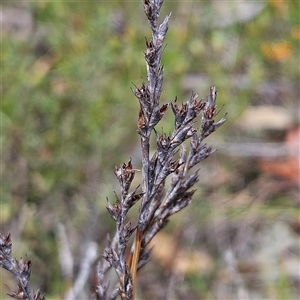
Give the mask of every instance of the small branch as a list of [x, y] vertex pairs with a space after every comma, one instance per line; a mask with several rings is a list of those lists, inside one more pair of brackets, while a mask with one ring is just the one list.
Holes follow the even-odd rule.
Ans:
[[31, 264], [31, 260], [23, 260], [22, 257], [19, 261], [12, 258], [12, 242], [11, 238], [10, 233], [7, 233], [5, 237], [0, 231], [0, 266], [8, 271], [13, 274], [17, 281], [18, 287], [17, 291], [11, 291], [6, 294], [15, 299], [34, 300], [46, 300], [45, 296], [40, 294], [40, 288], [35, 292], [31, 293], [30, 284]]
[[74, 299], [79, 299], [80, 294], [83, 290], [85, 285], [88, 280], [89, 276], [92, 266], [95, 261], [97, 257], [97, 246], [95, 242], [91, 241], [88, 241], [84, 247], [83, 256], [81, 260], [81, 261], [78, 274], [76, 279], [72, 287], [66, 294], [65, 299], [71, 300]]

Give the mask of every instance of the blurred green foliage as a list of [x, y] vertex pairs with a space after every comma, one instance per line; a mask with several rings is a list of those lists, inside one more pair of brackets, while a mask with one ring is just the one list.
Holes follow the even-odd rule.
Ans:
[[[131, 91], [132, 83], [138, 85], [146, 75], [143, 57], [145, 38], [150, 39], [150, 32], [144, 16], [141, 3], [128, 1], [120, 2], [49, 2], [32, 1], [24, 8], [31, 12], [34, 24], [29, 38], [19, 40], [10, 35], [3, 34], [1, 48], [1, 72], [2, 90], [1, 113], [1, 150], [2, 154], [1, 183], [1, 222], [4, 228], [19, 219], [23, 210], [27, 211], [22, 232], [22, 238], [41, 261], [48, 261], [48, 266], [42, 267], [45, 279], [41, 281], [46, 287], [49, 296], [60, 293], [56, 238], [54, 233], [55, 224], [67, 220], [74, 225], [74, 231], [84, 235], [91, 210], [100, 209], [103, 231], [107, 230], [112, 223], [105, 213], [105, 197], [116, 189], [113, 172], [114, 166], [128, 160], [139, 140], [135, 130], [138, 111], [138, 104]], [[165, 82], [162, 101], [167, 102], [178, 96], [178, 103], [185, 101], [189, 94], [181, 84], [185, 74], [205, 74], [207, 87], [199, 91], [200, 97], [205, 97], [210, 85], [216, 85], [219, 92], [219, 107], [225, 104], [223, 111], [229, 111], [229, 122], [218, 133], [224, 133], [247, 106], [255, 101], [256, 88], [263, 82], [278, 78], [284, 78], [297, 85], [299, 81], [299, 50], [299, 1], [270, 1], [265, 3], [262, 11], [254, 18], [246, 22], [236, 22], [224, 27], [214, 26], [214, 20], [218, 18], [210, 1], [166, 1], [162, 15], [172, 12], [163, 62], [165, 69]], [[246, 86], [232, 86], [233, 77], [246, 76]], [[171, 116], [161, 124], [167, 133], [171, 128]], [[292, 107], [296, 100], [284, 98], [280, 104]], [[93, 178], [99, 181], [99, 187], [92, 189]], [[197, 287], [201, 293], [205, 293], [203, 285]], [[286, 285], [283, 277], [281, 285]], [[73, 246], [80, 244], [78, 239]], [[28, 210], [35, 211], [29, 215]]]

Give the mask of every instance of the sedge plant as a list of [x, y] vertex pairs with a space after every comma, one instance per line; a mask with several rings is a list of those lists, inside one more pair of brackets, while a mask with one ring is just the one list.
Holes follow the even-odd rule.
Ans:
[[[132, 92], [139, 102], [139, 108], [137, 124], [137, 132], [140, 137], [140, 143], [142, 158], [142, 174], [140, 187], [131, 187], [136, 171], [133, 166], [131, 160], [117, 168], [114, 173], [120, 185], [120, 195], [115, 194], [116, 198], [114, 205], [107, 201], [107, 209], [116, 224], [116, 231], [112, 238], [108, 237], [106, 247], [97, 267], [97, 283], [93, 288], [92, 300], [116, 299], [119, 295], [122, 300], [135, 300], [137, 271], [149, 261], [151, 252], [148, 246], [154, 236], [168, 224], [171, 216], [180, 211], [191, 203], [195, 189], [192, 189], [199, 179], [197, 165], [216, 150], [202, 142], [226, 121], [225, 116], [216, 122], [215, 118], [218, 113], [216, 104], [217, 92], [214, 86], [210, 88], [206, 99], [198, 99], [198, 95], [193, 92], [186, 103], [179, 105], [177, 99], [161, 105], [161, 95], [163, 87], [164, 68], [161, 64], [165, 38], [168, 30], [170, 14], [160, 23], [159, 18], [163, 0], [143, 0], [144, 9], [152, 34], [151, 39], [146, 41], [146, 49], [144, 53], [148, 78], [132, 88]], [[12, 240], [9, 233], [5, 236], [0, 234], [0, 266], [12, 273], [17, 280], [18, 288], [16, 292], [11, 291], [8, 295], [16, 299], [45, 300], [45, 296], [40, 294], [40, 290], [31, 293], [30, 284], [31, 261], [22, 259], [18, 261], [13, 259], [11, 255]], [[174, 114], [174, 128], [170, 134], [158, 133], [156, 128], [169, 109]], [[137, 224], [133, 225], [128, 219], [128, 212], [134, 205], [139, 205]], [[112, 289], [105, 276], [112, 267], [118, 276], [118, 281]], [[134, 242], [129, 250], [132, 237]], [[170, 184], [165, 183], [170, 176]], [[151, 143], [153, 135], [155, 143]], [[150, 156], [150, 150], [155, 153]]]

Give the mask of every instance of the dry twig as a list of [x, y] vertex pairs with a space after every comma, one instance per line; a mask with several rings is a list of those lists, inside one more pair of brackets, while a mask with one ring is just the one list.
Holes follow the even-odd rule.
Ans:
[[16, 299], [33, 300], [46, 300], [45, 296], [40, 294], [40, 288], [35, 292], [31, 292], [30, 285], [31, 261], [26, 259], [24, 260], [21, 258], [20, 260], [16, 260], [12, 258], [12, 242], [11, 237], [9, 232], [5, 237], [0, 231], [0, 266], [8, 271], [14, 275], [17, 281], [18, 287], [17, 291], [11, 291], [7, 294], [11, 297]]

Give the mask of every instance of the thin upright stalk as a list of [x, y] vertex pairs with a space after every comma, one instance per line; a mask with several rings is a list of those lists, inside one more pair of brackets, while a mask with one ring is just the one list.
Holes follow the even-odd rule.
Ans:
[[[198, 95], [193, 91], [188, 101], [180, 106], [174, 101], [161, 105], [160, 100], [163, 82], [163, 68], [161, 64], [165, 37], [168, 30], [168, 21], [170, 16], [166, 16], [160, 25], [159, 16], [163, 0], [143, 0], [144, 8], [152, 33], [150, 41], [146, 40], [146, 51], [144, 52], [147, 71], [147, 80], [142, 82], [140, 87], [135, 86], [133, 93], [139, 101], [140, 106], [137, 125], [137, 131], [141, 139], [142, 165], [142, 193], [137, 194], [137, 188], [130, 192], [130, 187], [135, 173], [130, 160], [127, 164], [123, 163], [115, 172], [120, 184], [122, 197], [120, 199], [116, 194], [116, 202], [113, 206], [108, 202], [107, 209], [116, 223], [117, 233], [112, 241], [108, 240], [104, 258], [115, 270], [119, 278], [119, 286], [107, 297], [107, 285], [103, 283], [104, 274], [108, 271], [107, 263], [101, 262], [98, 269], [98, 284], [95, 288], [95, 299], [99, 300], [114, 299], [120, 294], [122, 300], [135, 300], [135, 294], [137, 282], [137, 270], [149, 261], [150, 251], [147, 246], [156, 234], [168, 224], [170, 217], [190, 204], [195, 190], [190, 190], [199, 179], [198, 172], [192, 173], [191, 169], [214, 152], [212, 148], [201, 142], [225, 122], [225, 117], [215, 123], [215, 118], [217, 114], [216, 103], [217, 92], [215, 87], [211, 87], [206, 101], [202, 99], [198, 100]], [[169, 135], [157, 133], [156, 127], [171, 106], [174, 117], [174, 131]], [[141, 198], [137, 225], [132, 228], [130, 222], [126, 224], [127, 212]], [[125, 251], [128, 246], [128, 241], [135, 230], [135, 238], [129, 258], [125, 258]], [[151, 134], [156, 136], [156, 145], [150, 145]], [[170, 185], [166, 187], [166, 180], [168, 176], [172, 177]], [[154, 154], [150, 157], [150, 146], [154, 150]], [[197, 121], [201, 123], [198, 129], [196, 127]], [[184, 146], [189, 141], [189, 147]]]

